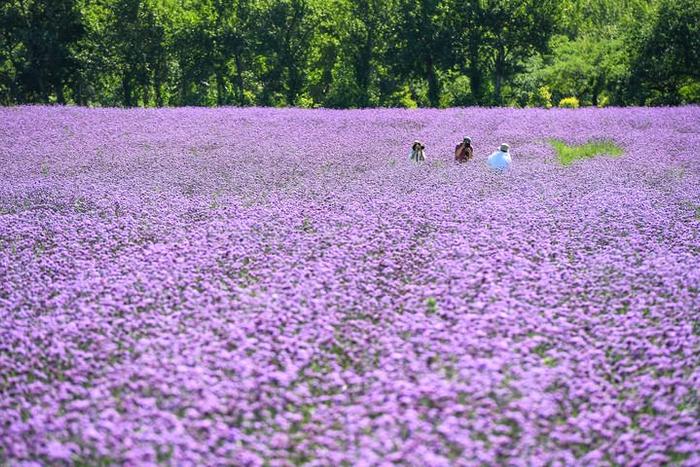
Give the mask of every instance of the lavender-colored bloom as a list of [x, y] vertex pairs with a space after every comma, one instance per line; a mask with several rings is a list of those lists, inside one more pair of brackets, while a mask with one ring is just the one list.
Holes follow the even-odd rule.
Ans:
[[[0, 464], [25, 465], [72, 463], [291, 465], [385, 465], [698, 464], [700, 453], [700, 163], [692, 149], [700, 145], [700, 108], [542, 110], [476, 109], [428, 110], [158, 109], [142, 110], [19, 107], [0, 109]], [[614, 140], [626, 153], [620, 158], [599, 157], [560, 167], [547, 139], [577, 144], [600, 139]], [[504, 140], [516, 148], [512, 170], [498, 175], [486, 169], [487, 154]], [[453, 165], [453, 143], [470, 133], [477, 163]], [[418, 137], [431, 147], [431, 158], [417, 167], [406, 158], [406, 146]]]

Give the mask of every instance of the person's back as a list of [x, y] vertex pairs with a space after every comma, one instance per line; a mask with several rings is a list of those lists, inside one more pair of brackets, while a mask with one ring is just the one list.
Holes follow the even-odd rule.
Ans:
[[488, 163], [491, 168], [496, 170], [503, 171], [507, 169], [511, 166], [512, 162], [511, 156], [509, 152], [509, 145], [504, 143], [503, 143], [498, 150], [491, 154], [488, 158]]

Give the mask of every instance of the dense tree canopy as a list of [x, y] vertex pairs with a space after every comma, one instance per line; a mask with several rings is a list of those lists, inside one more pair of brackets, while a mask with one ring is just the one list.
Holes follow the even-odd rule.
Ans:
[[529, 105], [550, 106], [567, 97], [575, 97], [584, 105], [652, 105], [700, 102], [700, 3], [690, 0], [166, 0], [3, 0], [0, 4], [0, 103], [7, 105], [23, 103], [69, 103], [108, 106], [218, 105], [315, 106], [346, 108], [377, 106]]

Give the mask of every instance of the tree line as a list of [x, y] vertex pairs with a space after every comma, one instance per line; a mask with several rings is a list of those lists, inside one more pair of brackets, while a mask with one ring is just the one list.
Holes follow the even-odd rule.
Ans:
[[0, 104], [49, 103], [108, 106], [284, 106], [349, 108], [376, 107], [440, 107], [478, 105], [549, 106], [572, 102], [583, 105], [662, 105], [700, 102], [700, 3], [694, 0], [0, 0]]

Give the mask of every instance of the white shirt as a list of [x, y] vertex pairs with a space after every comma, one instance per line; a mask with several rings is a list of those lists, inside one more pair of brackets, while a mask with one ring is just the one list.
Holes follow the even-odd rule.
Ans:
[[498, 150], [493, 153], [489, 156], [487, 161], [490, 167], [497, 170], [504, 170], [510, 167], [512, 162], [511, 156], [509, 152], [505, 152]]

